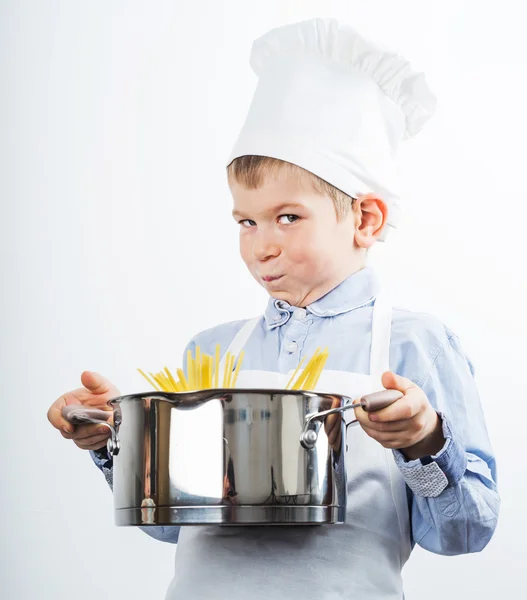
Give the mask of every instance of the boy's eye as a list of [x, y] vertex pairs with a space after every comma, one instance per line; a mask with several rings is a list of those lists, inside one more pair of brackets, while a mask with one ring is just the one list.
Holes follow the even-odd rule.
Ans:
[[298, 216], [290, 214], [286, 214], [288, 215], [281, 215], [278, 220], [280, 224], [290, 224], [298, 220], [299, 218]]
[[239, 224], [244, 227], [248, 228], [256, 226], [256, 222], [252, 220], [248, 219], [244, 219], [244, 220], [239, 221]]

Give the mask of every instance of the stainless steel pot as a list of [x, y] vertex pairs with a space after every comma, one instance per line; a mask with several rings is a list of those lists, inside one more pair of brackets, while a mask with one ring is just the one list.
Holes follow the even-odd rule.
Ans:
[[[147, 393], [122, 396], [112, 400], [113, 413], [70, 404], [62, 413], [72, 423], [104, 423], [111, 431], [107, 451], [114, 456], [113, 477], [115, 520], [117, 525], [161, 525], [234, 524], [238, 525], [343, 523], [346, 510], [346, 474], [344, 464], [346, 428], [341, 412], [361, 406], [368, 411], [384, 408], [402, 396], [400, 392], [388, 390], [363, 397], [359, 403], [353, 405], [350, 398], [339, 395], [301, 391], [253, 389], [213, 389], [184, 393]], [[113, 414], [113, 424], [108, 423], [108, 414]]]

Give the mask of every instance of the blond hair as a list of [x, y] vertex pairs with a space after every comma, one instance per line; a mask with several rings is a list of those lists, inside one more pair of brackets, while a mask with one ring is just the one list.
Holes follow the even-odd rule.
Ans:
[[249, 189], [256, 189], [262, 185], [266, 177], [275, 175], [286, 168], [291, 173], [297, 174], [305, 180], [309, 182], [317, 193], [328, 196], [332, 199], [338, 219], [345, 217], [352, 208], [355, 199], [312, 173], [294, 164], [274, 158], [263, 156], [246, 155], [233, 160], [227, 168], [228, 182], [235, 182]]

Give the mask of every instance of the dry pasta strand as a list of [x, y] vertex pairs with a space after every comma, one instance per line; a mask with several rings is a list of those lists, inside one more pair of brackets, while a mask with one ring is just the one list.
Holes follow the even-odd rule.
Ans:
[[200, 369], [199, 389], [205, 389], [207, 386], [207, 367], [206, 356], [202, 354], [200, 357], [200, 362], [199, 371]]
[[189, 389], [189, 385], [182, 369], [178, 367], [177, 372], [177, 373], [182, 389], [182, 391], [185, 391]]
[[229, 360], [230, 353], [228, 351], [225, 357], [224, 356], [224, 361], [223, 378], [223, 382], [222, 387], [227, 387], [226, 383], [227, 381], [228, 368]]
[[317, 381], [319, 377], [325, 361], [326, 353], [325, 349], [317, 358], [309, 375], [309, 376], [304, 385], [304, 389], [312, 390], [315, 386], [315, 382]]
[[215, 360], [213, 356], [208, 356], [208, 360], [209, 380], [209, 388], [213, 388], [214, 386], [214, 378], [213, 380], [214, 372], [214, 364]]
[[318, 371], [315, 378], [311, 385], [311, 389], [315, 389], [325, 365], [329, 354], [326, 348], [324, 352], [323, 352]]
[[204, 368], [205, 375], [203, 385], [206, 389], [210, 389], [212, 386], [212, 357], [206, 354], [205, 359], [205, 370]]
[[187, 368], [188, 380], [190, 389], [196, 389], [195, 377], [194, 360], [192, 354], [190, 350], [188, 350], [187, 355]]
[[199, 346], [196, 346], [195, 365], [195, 381], [196, 389], [200, 389], [201, 387], [201, 351]]
[[176, 391], [173, 386], [172, 383], [168, 377], [162, 372], [161, 371], [158, 375], [158, 376], [163, 382], [165, 386], [165, 391], [170, 392]]
[[150, 377], [144, 373], [141, 369], [137, 369], [138, 371], [148, 382], [156, 391], [160, 391], [160, 389], [154, 381], [150, 379]]
[[163, 385], [159, 383], [159, 382], [156, 376], [151, 372], [148, 372], [149, 376], [154, 380], [160, 391], [163, 391]]
[[322, 355], [324, 354], [320, 353], [317, 357], [315, 361], [314, 361], [307, 377], [303, 384], [303, 389], [311, 389], [313, 381], [318, 371], [318, 367], [320, 363]]
[[170, 372], [167, 366], [166, 368], [166, 365], [164, 369], [171, 384], [174, 390], [175, 391], [179, 391], [179, 386], [178, 384]]
[[220, 345], [216, 343], [215, 352], [214, 377], [213, 385], [216, 389], [218, 386], [219, 375], [220, 353]]
[[231, 361], [229, 367], [229, 375], [228, 373], [229, 381], [229, 387], [233, 387], [232, 386], [234, 371], [234, 365], [236, 358], [235, 354], [231, 355]]
[[162, 391], [168, 391], [164, 388], [166, 388], [166, 386], [162, 379], [162, 378], [159, 377], [159, 374], [155, 374], [149, 373], [160, 387]]
[[235, 357], [234, 355], [229, 353], [228, 365], [226, 387], [229, 388], [231, 387], [231, 383], [233, 371], [233, 368]]
[[298, 372], [302, 366], [306, 359], [305, 355], [304, 357], [299, 364], [291, 376], [286, 386], [286, 389], [291, 389], [291, 385], [293, 381], [294, 381], [296, 377]]
[[318, 370], [318, 366], [320, 362], [321, 354], [321, 349], [318, 347], [315, 353], [306, 367], [301, 377], [297, 383], [298, 385], [298, 389], [312, 389], [312, 383], [315, 377]]
[[238, 376], [243, 358], [244, 356], [244, 351], [242, 350], [239, 355], [238, 358], [237, 363], [232, 379], [232, 383], [231, 387], [235, 388]]
[[317, 348], [314, 354], [311, 358], [306, 366], [293, 386], [293, 389], [297, 390], [302, 389], [303, 385], [307, 379], [316, 360], [320, 352], [320, 348]]

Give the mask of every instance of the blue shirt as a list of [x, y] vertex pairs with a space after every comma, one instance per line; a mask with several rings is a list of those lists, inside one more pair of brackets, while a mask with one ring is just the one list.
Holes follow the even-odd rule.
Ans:
[[[406, 461], [401, 452], [393, 450], [396, 462], [407, 482], [426, 479], [431, 471], [427, 467], [432, 460], [447, 477], [449, 485], [437, 497], [429, 497], [407, 488], [412, 530], [412, 541], [433, 552], [445, 555], [463, 554], [482, 550], [491, 538], [497, 523], [500, 501], [496, 485], [496, 466], [486, 427], [474, 378], [474, 368], [464, 353], [458, 337], [437, 319], [430, 315], [393, 308], [390, 351], [390, 370], [409, 379], [424, 390], [430, 402], [442, 417], [445, 445], [438, 454], [426, 460]], [[262, 320], [247, 343], [242, 369], [278, 371], [284, 374], [297, 366], [304, 356], [311, 356], [318, 346], [331, 348], [326, 369], [369, 374], [369, 362], [372, 308], [380, 287], [373, 269], [368, 267], [351, 276], [323, 297], [302, 310], [283, 301], [270, 298]], [[199, 333], [188, 344], [183, 357], [186, 368], [186, 351], [199, 345], [203, 352], [213, 354], [217, 342], [225, 350], [246, 321], [237, 321], [224, 324]], [[179, 527], [148, 527], [143, 530], [156, 539], [177, 543]], [[111, 460], [103, 453], [92, 453], [94, 461], [104, 471], [111, 484]]]

